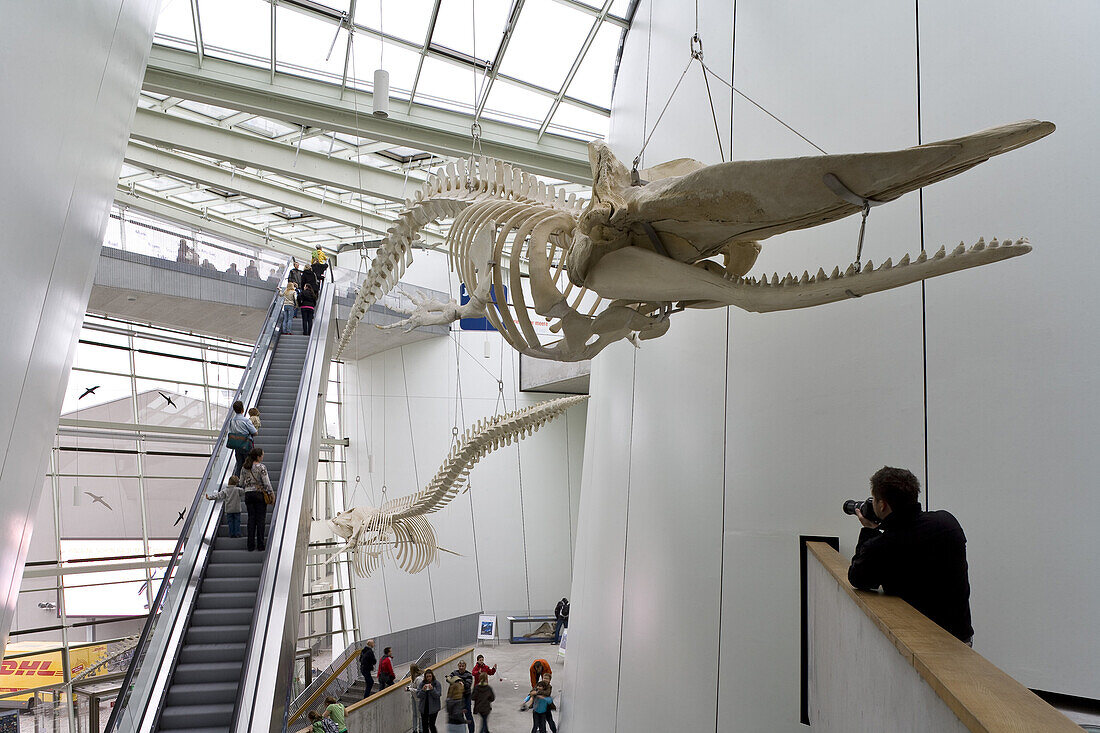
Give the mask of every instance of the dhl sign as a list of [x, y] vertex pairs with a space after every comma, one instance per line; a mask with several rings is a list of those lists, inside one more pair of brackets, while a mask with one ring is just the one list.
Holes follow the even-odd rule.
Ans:
[[[25, 642], [21, 644], [9, 644], [6, 652], [11, 655], [19, 655], [14, 659], [4, 659], [0, 664], [0, 693], [15, 692], [63, 682], [64, 678], [61, 651], [52, 651], [29, 655], [25, 654], [38, 648], [54, 646], [50, 643]], [[69, 649], [71, 673], [74, 677], [107, 656], [107, 645], [98, 644]], [[4, 699], [24, 701], [32, 696], [27, 694]]]

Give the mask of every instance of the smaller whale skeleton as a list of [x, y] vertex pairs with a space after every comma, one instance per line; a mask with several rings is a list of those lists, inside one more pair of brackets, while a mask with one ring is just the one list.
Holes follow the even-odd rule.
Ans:
[[389, 554], [401, 569], [410, 574], [419, 573], [438, 560], [440, 551], [452, 552], [438, 546], [433, 529], [425, 515], [441, 510], [468, 485], [469, 474], [474, 465], [490, 452], [528, 436], [572, 407], [587, 400], [588, 396], [575, 396], [546, 401], [532, 406], [481, 420], [456, 440], [449, 454], [432, 480], [418, 492], [385, 502], [381, 507], [358, 507], [339, 513], [327, 522], [330, 529], [347, 543], [332, 554], [350, 553], [353, 567], [359, 577], [367, 577], [379, 568], [385, 554]]
[[[627, 169], [601, 140], [588, 144], [593, 183], [591, 200], [585, 203], [504, 162], [484, 157], [461, 159], [430, 176], [387, 233], [358, 293], [336, 351], [339, 357], [365, 312], [395, 287], [411, 261], [419, 230], [429, 222], [452, 219], [446, 242], [451, 265], [472, 296], [467, 304], [415, 298], [407, 319], [386, 328], [449, 324], [461, 318], [486, 317], [514, 349], [530, 356], [561, 361], [589, 360], [613, 341], [655, 339], [668, 331], [671, 314], [683, 309], [734, 306], [756, 313], [810, 307], [853, 298], [1025, 254], [1031, 249], [1026, 239], [979, 241], [974, 246], [885, 260], [877, 269], [870, 261], [815, 274], [749, 276], [765, 238], [845, 218], [958, 174], [995, 156], [1038, 140], [1055, 130], [1051, 122], [1028, 120], [898, 151], [707, 164], [682, 158], [639, 171]], [[535, 331], [529, 309], [550, 321], [551, 338]], [[512, 302], [496, 302], [492, 295], [506, 290]]]

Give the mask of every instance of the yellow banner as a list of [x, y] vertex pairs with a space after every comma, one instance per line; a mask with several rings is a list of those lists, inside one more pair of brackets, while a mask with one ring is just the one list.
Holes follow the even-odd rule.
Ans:
[[[39, 654], [20, 656], [14, 659], [5, 658], [0, 665], [0, 693], [14, 692], [65, 682], [62, 661], [62, 652], [58, 650]], [[106, 644], [85, 646], [70, 649], [71, 676], [75, 677], [107, 656], [108, 648]], [[8, 645], [6, 650], [9, 655], [21, 655], [39, 648], [55, 646], [53, 642], [24, 642]], [[3, 698], [7, 700], [27, 701], [32, 696], [28, 694]], [[107, 670], [102, 670], [91, 676], [97, 676]]]

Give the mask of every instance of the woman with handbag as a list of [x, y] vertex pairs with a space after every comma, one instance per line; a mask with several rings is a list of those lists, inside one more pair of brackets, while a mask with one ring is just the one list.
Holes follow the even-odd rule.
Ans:
[[262, 461], [264, 453], [261, 448], [253, 448], [242, 466], [240, 484], [245, 492], [245, 502], [248, 514], [247, 541], [247, 551], [258, 550], [262, 552], [266, 550], [266, 520], [267, 506], [274, 503], [274, 494], [267, 470]]

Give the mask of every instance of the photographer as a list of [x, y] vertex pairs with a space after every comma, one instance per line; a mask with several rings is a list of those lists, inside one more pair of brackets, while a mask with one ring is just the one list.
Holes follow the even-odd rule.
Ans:
[[852, 512], [863, 525], [848, 575], [850, 583], [857, 589], [872, 590], [881, 585], [885, 593], [898, 596], [967, 645], [972, 642], [973, 632], [969, 602], [970, 591], [964, 533], [956, 518], [947, 511], [923, 511], [919, 502], [920, 484], [909, 470], [884, 466], [871, 477], [873, 516], [865, 516], [868, 512], [853, 507]]

